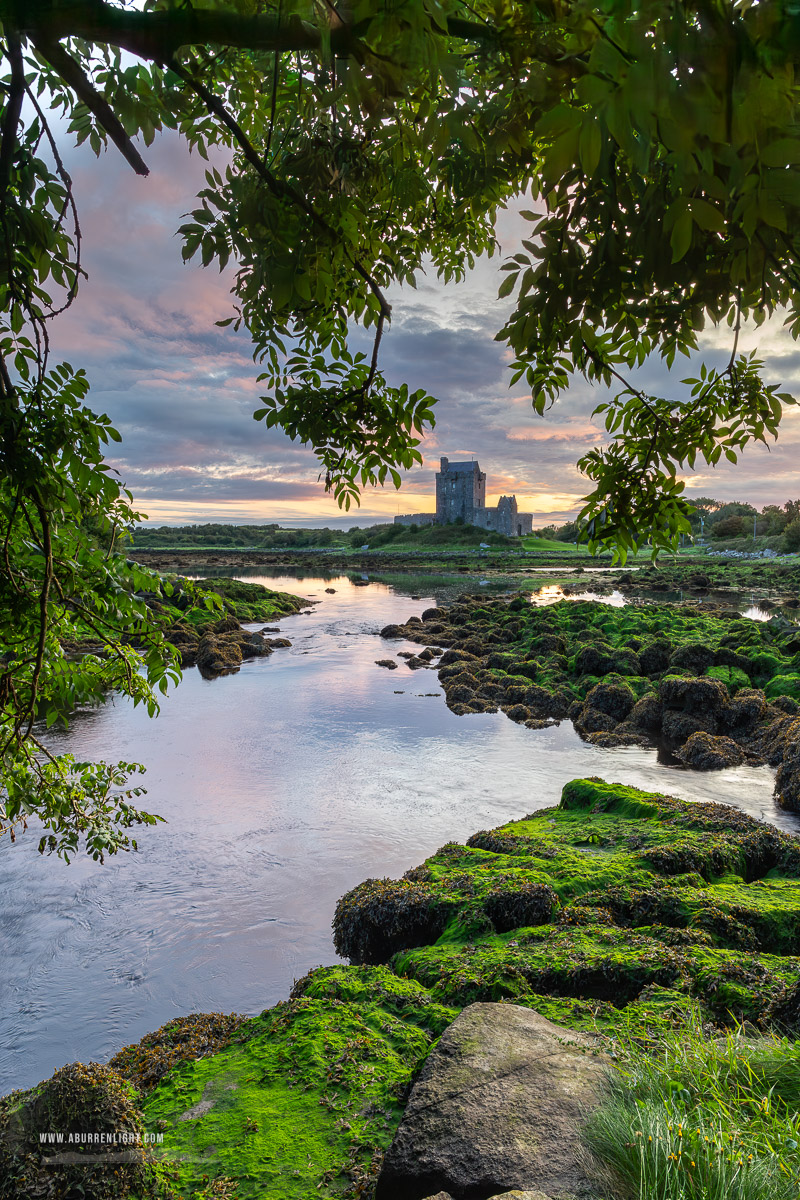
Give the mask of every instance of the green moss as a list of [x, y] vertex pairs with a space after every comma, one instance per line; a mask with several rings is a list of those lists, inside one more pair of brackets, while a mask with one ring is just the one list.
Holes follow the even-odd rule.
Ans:
[[788, 696], [800, 702], [800, 675], [794, 674], [779, 674], [770, 679], [764, 689], [766, 696], [771, 699], [780, 696]]
[[296, 986], [294, 998], [242, 1026], [240, 1041], [209, 1057], [181, 1065], [152, 1091], [143, 1106], [147, 1123], [165, 1137], [158, 1154], [177, 1166], [176, 1191], [190, 1197], [209, 1174], [236, 1179], [240, 1196], [304, 1200], [310, 1196], [361, 1196], [373, 1175], [402, 1115], [402, 1103], [411, 1080], [434, 1040], [455, 1016], [416, 984], [396, 977], [383, 968], [338, 968], [315, 971]]
[[[202, 595], [209, 594], [219, 596], [222, 600], [224, 610], [243, 622], [264, 621], [295, 613], [309, 605], [309, 601], [289, 593], [275, 591], [262, 585], [229, 578], [206, 578], [197, 585], [198, 600], [202, 601]], [[208, 612], [203, 619], [203, 609], [195, 609], [194, 612], [200, 622], [208, 619]]]
[[751, 686], [751, 681], [748, 675], [742, 670], [734, 666], [719, 666], [715, 665], [707, 669], [707, 675], [720, 680], [725, 683], [732, 695], [741, 688]]

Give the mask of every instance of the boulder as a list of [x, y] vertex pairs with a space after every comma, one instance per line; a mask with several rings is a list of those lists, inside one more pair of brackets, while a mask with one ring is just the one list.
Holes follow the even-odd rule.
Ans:
[[211, 632], [215, 634], [221, 634], [238, 631], [240, 628], [240, 622], [233, 614], [226, 614], [213, 625]]
[[674, 743], [681, 744], [688, 740], [692, 735], [701, 732], [712, 734], [717, 734], [717, 724], [712, 714], [707, 715], [685, 712], [678, 710], [668, 709], [664, 711], [662, 722], [662, 734]]
[[398, 665], [396, 662], [390, 659], [383, 659], [381, 660], [375, 660], [375, 664], [385, 668], [391, 670], [397, 669]]
[[552, 1024], [533, 1010], [510, 1004], [476, 1003], [462, 1011], [431, 1052], [412, 1091], [402, 1121], [386, 1155], [375, 1192], [376, 1200], [422, 1200], [442, 1190], [454, 1200], [484, 1200], [513, 1191], [589, 1197], [597, 1193], [588, 1177], [580, 1130], [586, 1115], [603, 1095], [606, 1068], [592, 1038]]
[[405, 637], [405, 633], [402, 627], [397, 624], [388, 624], [380, 630], [379, 636], [385, 639], [401, 639]]
[[795, 746], [794, 750], [787, 753], [785, 760], [778, 769], [776, 776], [775, 790], [778, 803], [781, 808], [794, 812], [800, 812], [800, 747]]
[[587, 705], [574, 719], [574, 724], [578, 733], [587, 734], [613, 731], [619, 722], [610, 715], [595, 709]]
[[257, 632], [240, 631], [231, 635], [230, 640], [238, 643], [243, 659], [267, 656], [272, 653], [274, 647], [290, 647], [291, 643], [288, 639], [282, 638], [267, 639]]

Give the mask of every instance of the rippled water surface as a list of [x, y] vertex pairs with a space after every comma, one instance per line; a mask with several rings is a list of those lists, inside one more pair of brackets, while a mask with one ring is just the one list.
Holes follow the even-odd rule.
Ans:
[[656, 752], [637, 748], [604, 750], [583, 743], [569, 724], [535, 732], [514, 724], [501, 713], [457, 717], [445, 707], [435, 671], [381, 670], [373, 661], [412, 647], [379, 639], [380, 627], [421, 612], [442, 597], [374, 583], [361, 588], [346, 578], [259, 578], [261, 582], [320, 601], [310, 612], [280, 622], [293, 647], [247, 663], [237, 674], [206, 682], [192, 668], [153, 722], [122, 700], [82, 717], [52, 742], [81, 756], [146, 762], [148, 794], [142, 804], [168, 821], [139, 835], [140, 851], [100, 864], [78, 860], [71, 865], [38, 856], [36, 831], [0, 845], [0, 1092], [34, 1083], [68, 1060], [102, 1060], [177, 1014], [211, 1010], [255, 1012], [286, 997], [293, 980], [317, 964], [336, 961], [329, 929], [336, 899], [366, 876], [397, 876], [446, 842], [557, 802], [564, 781], [589, 774], [698, 799], [719, 799], [798, 833], [799, 821], [775, 808], [771, 769], [741, 767], [707, 775], [659, 763]]

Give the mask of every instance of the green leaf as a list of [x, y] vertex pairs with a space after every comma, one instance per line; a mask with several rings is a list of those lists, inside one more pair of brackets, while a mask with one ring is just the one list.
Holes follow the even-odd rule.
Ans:
[[670, 239], [670, 244], [672, 252], [672, 264], [678, 263], [685, 256], [691, 244], [692, 238], [692, 215], [687, 207], [677, 218], [674, 223]]

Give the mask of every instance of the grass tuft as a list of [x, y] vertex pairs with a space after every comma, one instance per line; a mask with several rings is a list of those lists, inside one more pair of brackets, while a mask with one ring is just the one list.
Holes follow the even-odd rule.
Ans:
[[617, 1065], [609, 1101], [590, 1118], [586, 1133], [591, 1148], [610, 1173], [615, 1190], [636, 1200], [798, 1200], [800, 1172], [800, 1044], [775, 1037], [750, 1037], [743, 1026], [712, 1039], [696, 1013], [691, 1015], [685, 1028], [664, 1034], [660, 1045], [644, 1050], [632, 1040], [618, 1046]]

